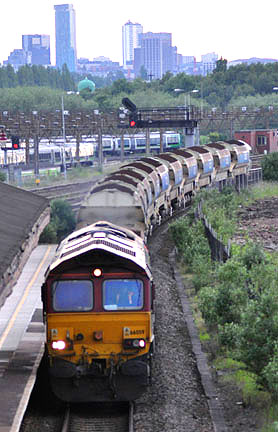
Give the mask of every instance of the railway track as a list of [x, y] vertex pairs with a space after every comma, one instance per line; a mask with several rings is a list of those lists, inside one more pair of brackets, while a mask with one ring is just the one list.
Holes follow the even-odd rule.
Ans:
[[[79, 405], [71, 406], [65, 417], [66, 421], [61, 426], [64, 409], [55, 414], [56, 418], [54, 422], [50, 421], [55, 411], [55, 401], [51, 402], [51, 397], [45, 402], [45, 381], [37, 391], [42, 399], [42, 408], [38, 409], [31, 402], [25, 423], [19, 432], [31, 432], [35, 431], [34, 424], [38, 420], [40, 432], [101, 432], [105, 431], [126, 432], [143, 432], [147, 431], [158, 432], [170, 430], [193, 432], [199, 432], [226, 431], [222, 424], [217, 428], [211, 418], [211, 413], [207, 403], [208, 398], [199, 382], [200, 378], [196, 371], [196, 360], [191, 351], [192, 347], [192, 337], [185, 324], [176, 281], [173, 275], [173, 264], [169, 262], [169, 254], [173, 248], [167, 233], [169, 224], [173, 218], [165, 218], [160, 226], [155, 229], [148, 245], [151, 253], [152, 267], [154, 271], [155, 284], [157, 288], [156, 307], [157, 312], [156, 323], [157, 350], [154, 360], [153, 384], [148, 393], [135, 402], [135, 424], [133, 430], [133, 404], [125, 408], [125, 413], [120, 412], [123, 407], [114, 413], [102, 411], [98, 405], [83, 406]], [[71, 192], [71, 185], [62, 185], [60, 190], [64, 195], [66, 190]], [[186, 213], [188, 209], [181, 209], [172, 216], [179, 217]], [[52, 191], [57, 197], [57, 187], [53, 187]], [[98, 407], [96, 415], [92, 412], [94, 406]], [[80, 189], [79, 184], [74, 184], [75, 191]], [[41, 412], [48, 409], [47, 417]], [[89, 182], [86, 187], [90, 188], [93, 183]], [[209, 401], [215, 402], [212, 396]], [[45, 188], [49, 194], [50, 188]]]
[[32, 189], [29, 191], [49, 199], [50, 201], [56, 199], [62, 199], [66, 201], [71, 205], [72, 209], [75, 213], [77, 212], [83, 199], [94, 183], [96, 183], [102, 176], [94, 176], [90, 181], [61, 184], [47, 187]]
[[59, 432], [112, 432], [133, 432], [133, 403], [118, 403], [116, 404], [97, 404], [81, 406], [80, 405], [67, 407], [65, 411], [64, 419]]

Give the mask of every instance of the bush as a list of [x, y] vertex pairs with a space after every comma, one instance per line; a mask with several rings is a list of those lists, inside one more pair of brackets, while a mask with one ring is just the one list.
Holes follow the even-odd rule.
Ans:
[[42, 243], [57, 243], [57, 234], [55, 230], [54, 224], [50, 222], [45, 228], [40, 237], [39, 242]]
[[276, 152], [269, 154], [264, 156], [264, 157], [261, 163], [263, 175], [263, 179], [265, 180], [272, 181], [277, 181], [278, 179], [278, 152]]
[[240, 322], [241, 318], [241, 311], [245, 308], [248, 298], [247, 290], [242, 290], [242, 287], [239, 286], [232, 283], [222, 283], [212, 289], [210, 287], [209, 289], [213, 291], [213, 297], [207, 292], [208, 288], [203, 289], [200, 290], [199, 301], [199, 306], [203, 316], [209, 325], [215, 324], [236, 323]]
[[170, 225], [170, 232], [175, 243], [178, 249], [180, 257], [184, 262], [188, 264], [192, 264], [195, 256], [198, 255], [208, 257], [210, 256], [210, 250], [208, 242], [204, 234], [204, 227], [202, 221], [192, 222], [191, 218], [186, 217], [179, 220]]
[[210, 257], [210, 251], [207, 255], [201, 254], [194, 254], [192, 262], [191, 271], [193, 272], [193, 276], [192, 280], [195, 288], [197, 292], [203, 287], [213, 284], [214, 278], [214, 267], [212, 261]]
[[241, 248], [241, 258], [244, 265], [246, 265], [246, 266], [249, 271], [252, 267], [252, 266], [257, 264], [264, 263], [266, 260], [266, 256], [263, 250], [262, 246], [256, 243], [250, 242]]
[[239, 330], [239, 325], [232, 322], [228, 323], [223, 324], [225, 325], [219, 325], [218, 328], [218, 337], [219, 343], [223, 346], [227, 347], [230, 350], [234, 350], [236, 347], [236, 343]]
[[49, 225], [45, 229], [42, 234], [40, 238], [40, 242], [56, 243], [59, 242], [68, 235], [74, 230], [76, 224], [74, 215], [71, 207], [69, 203], [60, 199], [51, 201], [51, 216]]
[[272, 393], [275, 399], [277, 400], [278, 398], [278, 345], [276, 342], [274, 350], [274, 356], [264, 369], [262, 374], [267, 383], [267, 385], [269, 389]]
[[239, 331], [237, 345], [241, 357], [240, 360], [244, 362], [249, 368], [259, 374], [262, 372], [262, 371], [272, 359], [274, 352], [276, 342], [278, 338], [278, 295], [276, 287], [273, 287], [266, 292], [262, 293], [258, 299], [249, 300], [245, 311], [242, 311]]

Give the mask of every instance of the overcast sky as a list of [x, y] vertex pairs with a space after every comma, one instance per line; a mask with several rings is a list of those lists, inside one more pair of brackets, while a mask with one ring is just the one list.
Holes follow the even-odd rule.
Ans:
[[[141, 24], [144, 32], [167, 32], [172, 33], [172, 45], [178, 47], [178, 53], [185, 55], [194, 55], [198, 61], [202, 60], [200, 55], [214, 52], [229, 61], [237, 59], [255, 57], [274, 58], [278, 60], [277, 3], [270, 0], [259, 2], [252, 0], [234, 0], [230, 2], [223, 0], [200, 0], [196, 1], [174, 0], [72, 0], [76, 15], [77, 41], [77, 56], [92, 59], [101, 55], [122, 63], [122, 26], [129, 20], [133, 23], [137, 22]], [[22, 34], [50, 34], [51, 46], [51, 62], [55, 66], [55, 16], [54, 5], [67, 3], [66, 1], [38, 0], [9, 0], [1, 2], [0, 43], [0, 63], [7, 59], [12, 50], [22, 48], [21, 39]]]

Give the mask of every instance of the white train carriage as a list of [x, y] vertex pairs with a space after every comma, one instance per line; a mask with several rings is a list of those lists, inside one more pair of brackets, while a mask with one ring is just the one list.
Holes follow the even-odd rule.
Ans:
[[182, 164], [183, 170], [183, 182], [181, 186], [181, 198], [184, 204], [192, 195], [196, 187], [195, 185], [198, 174], [198, 163], [196, 158], [190, 153], [185, 150], [181, 149], [177, 149], [172, 153], [179, 159]]
[[250, 152], [251, 148], [246, 142], [239, 140], [231, 140], [222, 142], [224, 141], [218, 142], [223, 145], [230, 151], [231, 157], [231, 163], [230, 172], [233, 178], [242, 174], [247, 175], [250, 165]]
[[182, 164], [178, 158], [172, 153], [163, 153], [158, 155], [155, 159], [162, 160], [167, 166], [169, 173], [170, 185], [169, 204], [171, 209], [170, 213], [172, 213], [172, 206], [176, 206], [180, 207], [182, 203], [182, 194], [183, 184], [185, 180], [183, 176], [183, 169]]
[[[160, 194], [156, 200], [156, 207], [158, 208], [160, 216], [171, 214], [172, 212], [170, 197], [171, 187], [170, 182], [169, 171], [167, 165], [164, 160], [159, 160], [159, 158], [148, 157], [140, 159], [141, 163], [146, 164], [154, 169], [157, 173], [159, 178], [160, 186]], [[161, 220], [161, 217], [158, 219]]]
[[210, 185], [214, 180], [214, 162], [212, 153], [208, 150], [203, 147], [197, 146], [192, 146], [194, 147], [189, 147], [185, 150], [196, 158], [198, 165], [198, 174], [196, 179], [196, 183], [197, 189]]
[[204, 147], [212, 153], [214, 162], [214, 171], [215, 169], [214, 177], [216, 182], [225, 182], [228, 178], [231, 165], [231, 154], [228, 148], [226, 148], [223, 144], [213, 142], [215, 143], [210, 143], [205, 146]]

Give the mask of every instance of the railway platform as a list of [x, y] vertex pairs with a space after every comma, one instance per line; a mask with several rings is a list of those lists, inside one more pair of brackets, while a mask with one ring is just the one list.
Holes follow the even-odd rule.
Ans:
[[42, 320], [42, 307], [40, 290], [44, 274], [55, 253], [56, 245], [39, 245], [32, 252], [11, 294], [6, 300], [0, 311], [0, 426], [0, 432], [18, 432], [36, 379], [36, 373], [43, 353], [44, 343], [44, 326]]

